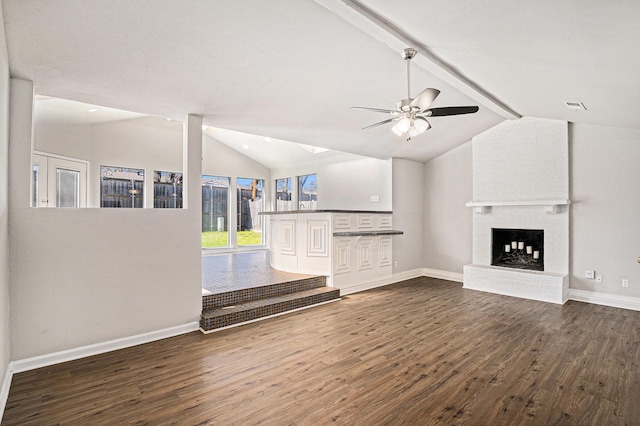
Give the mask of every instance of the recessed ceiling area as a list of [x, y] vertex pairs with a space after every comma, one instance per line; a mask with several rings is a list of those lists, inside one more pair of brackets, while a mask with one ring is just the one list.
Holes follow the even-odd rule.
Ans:
[[144, 117], [147, 115], [127, 111], [63, 99], [41, 95], [37, 95], [35, 98], [34, 119], [40, 124], [51, 125], [95, 124]]
[[[203, 126], [203, 133], [237, 151], [241, 154], [271, 169], [275, 169], [322, 160], [330, 160], [334, 162], [340, 162], [354, 160], [363, 157], [356, 155], [308, 145], [285, 141], [273, 138], [207, 126]], [[37, 125], [54, 126], [97, 124], [149, 117], [148, 115], [85, 103], [39, 95], [35, 99], [34, 115]], [[167, 125], [180, 125], [180, 121], [166, 118]]]

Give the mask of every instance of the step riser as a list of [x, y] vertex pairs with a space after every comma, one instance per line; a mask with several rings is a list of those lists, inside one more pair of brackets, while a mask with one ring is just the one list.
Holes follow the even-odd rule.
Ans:
[[228, 314], [210, 318], [201, 317], [200, 326], [203, 330], [208, 331], [237, 324], [254, 320], [265, 317], [308, 306], [329, 301], [339, 298], [339, 289], [336, 290], [300, 298], [275, 303], [268, 305], [245, 310], [238, 312], [232, 312]]
[[288, 282], [253, 288], [244, 289], [221, 293], [206, 295], [202, 297], [202, 309], [204, 311], [220, 307], [236, 305], [249, 301], [271, 297], [279, 296], [305, 290], [309, 290], [315, 288], [326, 287], [326, 277], [322, 276], [310, 278]]

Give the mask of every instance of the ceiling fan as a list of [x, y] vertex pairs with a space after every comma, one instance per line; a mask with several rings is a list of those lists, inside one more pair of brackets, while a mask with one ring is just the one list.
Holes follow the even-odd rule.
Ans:
[[394, 122], [392, 129], [399, 137], [406, 133], [408, 142], [413, 137], [418, 135], [428, 130], [431, 126], [426, 117], [438, 117], [474, 113], [479, 110], [479, 106], [457, 106], [451, 107], [429, 108], [441, 91], [433, 88], [427, 88], [414, 98], [411, 98], [410, 83], [410, 61], [417, 54], [417, 50], [410, 48], [403, 49], [402, 57], [407, 61], [407, 98], [396, 102], [396, 110], [362, 107], [351, 107], [354, 109], [359, 109], [390, 114], [394, 117], [365, 127], [362, 130]]

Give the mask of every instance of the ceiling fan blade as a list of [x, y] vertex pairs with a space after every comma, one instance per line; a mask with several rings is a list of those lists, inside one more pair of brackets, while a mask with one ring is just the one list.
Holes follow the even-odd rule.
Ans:
[[449, 107], [435, 108], [428, 109], [419, 114], [421, 116], [427, 116], [434, 117], [455, 115], [459, 115], [466, 114], [475, 113], [479, 110], [479, 106], [457, 106], [453, 107]]
[[436, 89], [432, 88], [428, 88], [424, 90], [411, 101], [410, 106], [412, 107], [417, 106], [421, 112], [422, 111], [429, 107], [437, 97], [440, 93], [440, 91]]
[[373, 124], [362, 128], [362, 130], [368, 129], [374, 127], [375, 127], [386, 124], [394, 120], [395, 120], [395, 118], [392, 118], [379, 122]]
[[387, 113], [392, 114], [397, 112], [396, 110], [382, 109], [377, 108], [361, 107], [350, 107], [353, 109], [358, 109], [372, 111], [376, 112]]

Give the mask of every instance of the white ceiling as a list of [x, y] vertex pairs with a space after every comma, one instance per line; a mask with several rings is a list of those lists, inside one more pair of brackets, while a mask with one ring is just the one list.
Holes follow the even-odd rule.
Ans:
[[[209, 126], [386, 159], [391, 156], [426, 161], [461, 144], [505, 119], [522, 115], [626, 127], [640, 127], [633, 103], [640, 93], [640, 80], [634, 77], [640, 66], [640, 1], [495, 1], [491, 2], [423, 0], [419, 2], [372, 0], [355, 1], [327, 0], [241, 0], [230, 2], [204, 0], [59, 1], [2, 0], [11, 75], [35, 81], [36, 93], [180, 120], [187, 113], [202, 115]], [[362, 127], [388, 117], [382, 114], [349, 109], [352, 105], [391, 108], [406, 95], [405, 63], [399, 53], [406, 46], [414, 46], [421, 52], [412, 65], [412, 95], [429, 86], [442, 90], [433, 106], [480, 105], [480, 111], [473, 115], [431, 118], [432, 129], [408, 143], [391, 132], [389, 125], [361, 131]], [[568, 111], [562, 101], [582, 101], [588, 111]]]

